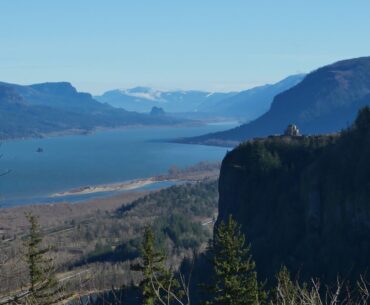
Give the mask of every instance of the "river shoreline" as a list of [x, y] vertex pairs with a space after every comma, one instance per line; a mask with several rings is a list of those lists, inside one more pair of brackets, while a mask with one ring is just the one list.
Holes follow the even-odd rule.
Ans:
[[142, 188], [146, 186], [151, 185], [158, 182], [173, 182], [180, 181], [177, 179], [169, 179], [161, 178], [157, 176], [145, 178], [126, 181], [117, 183], [96, 185], [89, 186], [85, 186], [69, 190], [68, 191], [58, 192], [50, 195], [49, 198], [53, 198], [70, 196], [83, 195], [98, 193], [106, 192], [125, 191], [133, 190]]
[[29, 207], [40, 205], [53, 205], [62, 203], [75, 204], [97, 200], [103, 202], [108, 198], [116, 196], [125, 196], [125, 194], [155, 191], [175, 185], [185, 183], [192, 183], [206, 179], [210, 179], [217, 178], [219, 174], [220, 163], [205, 163], [197, 164], [186, 169], [173, 169], [166, 174], [129, 180], [122, 181], [111, 183], [92, 185], [87, 185], [61, 191], [46, 195], [42, 197], [31, 197], [28, 199], [13, 199], [8, 202], [4, 201], [0, 201], [0, 213], [5, 209], [19, 208], [28, 206]]
[[151, 190], [174, 185], [188, 180], [181, 172], [168, 178], [169, 170], [175, 169], [180, 172], [200, 162], [220, 162], [226, 154], [226, 149], [217, 147], [211, 148], [200, 145], [182, 145], [174, 144], [171, 139], [222, 130], [222, 127], [205, 127], [200, 128], [160, 129], [146, 128], [125, 128], [126, 132], [100, 130], [98, 135], [62, 137], [57, 140], [53, 139], [46, 139], [31, 141], [12, 141], [1, 147], [2, 157], [0, 172], [10, 169], [11, 173], [1, 180], [0, 191], [0, 208], [23, 205], [56, 203], [58, 201], [80, 202], [86, 199], [114, 195], [118, 193], [136, 190]]
[[207, 125], [207, 122], [195, 121], [193, 122], [176, 124], [168, 126], [166, 125], [158, 125], [160, 124], [152, 125], [139, 124], [133, 125], [126, 125], [115, 127], [96, 127], [93, 129], [69, 129], [44, 133], [41, 132], [37, 134], [20, 136], [6, 137], [0, 138], [0, 141], [3, 143], [17, 141], [29, 140], [38, 139], [40, 140], [54, 138], [69, 136], [90, 136], [101, 132], [108, 131], [121, 131], [133, 129], [144, 128], [157, 128], [170, 127], [175, 129], [178, 128], [189, 128]]
[[[185, 123], [179, 123], [168, 126], [169, 125], [153, 124], [154, 125], [140, 124], [125, 125], [114, 127], [108, 127], [98, 126], [92, 129], [68, 129], [56, 131], [46, 132], [39, 132], [41, 133], [19, 136], [12, 136], [0, 138], [1, 143], [34, 139], [45, 139], [61, 137], [68, 136], [88, 136], [93, 135], [100, 132], [109, 131], [118, 131], [134, 129], [141, 128], [157, 128], [170, 127], [175, 129], [178, 128], [189, 128], [202, 126], [207, 125], [214, 126], [221, 125], [233, 125], [237, 126], [241, 123], [235, 120], [223, 119], [216, 119], [202, 120], [190, 120]], [[191, 143], [181, 143], [184, 144], [193, 144]]]
[[[220, 165], [219, 163], [208, 163], [206, 162], [197, 164], [184, 170], [178, 170], [174, 172], [145, 178], [140, 178], [119, 182], [95, 185], [87, 185], [60, 192], [54, 193], [48, 196], [50, 198], [66, 197], [71, 196], [86, 195], [100, 193], [127, 191], [139, 190], [151, 185], [164, 182], [172, 183], [189, 182], [194, 182], [209, 178], [217, 177], [219, 173]], [[203, 165], [204, 169], [201, 169]]]
[[[22, 232], [27, 225], [25, 214], [31, 212], [35, 215], [39, 216], [40, 225], [46, 228], [52, 226], [64, 226], [66, 222], [76, 221], [92, 217], [97, 213], [101, 213], [107, 211], [112, 211], [126, 204], [130, 204], [135, 200], [142, 197], [165, 188], [160, 186], [154, 189], [146, 189], [142, 186], [168, 181], [174, 181], [188, 183], [194, 183], [201, 181], [217, 179], [219, 175], [219, 165], [213, 164], [207, 169], [196, 170], [195, 168], [180, 172], [159, 176], [128, 181], [111, 185], [103, 185], [109, 188], [120, 188], [122, 191], [104, 191], [102, 196], [98, 198], [98, 193], [90, 198], [75, 202], [72, 199], [76, 193], [70, 193], [74, 190], [64, 192], [65, 194], [69, 192], [71, 197], [65, 196], [50, 198], [50, 202], [35, 202], [30, 204], [9, 206], [0, 207], [0, 233], [7, 234], [16, 234]], [[101, 190], [102, 186], [95, 186], [95, 190]], [[80, 192], [86, 192], [88, 191], [80, 187]], [[128, 189], [128, 191], [122, 190], [122, 188]]]

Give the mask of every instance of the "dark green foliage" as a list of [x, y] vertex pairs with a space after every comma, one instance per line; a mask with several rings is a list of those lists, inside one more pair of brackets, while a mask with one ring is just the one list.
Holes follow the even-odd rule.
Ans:
[[175, 186], [153, 193], [143, 198], [138, 199], [128, 206], [123, 206], [116, 212], [120, 215], [129, 212], [134, 215], [145, 215], [149, 214], [160, 215], [164, 211], [176, 213], [191, 216], [189, 217], [196, 216], [210, 217], [212, 216], [217, 205], [218, 192], [217, 181], [207, 181], [198, 183]]
[[276, 276], [276, 286], [273, 291], [272, 294], [273, 302], [276, 304], [282, 304], [285, 302], [288, 304], [298, 304], [299, 301], [298, 296], [298, 291], [297, 291], [295, 283], [291, 280], [291, 276], [288, 270], [285, 266], [283, 266]]
[[200, 246], [201, 243], [205, 241], [209, 238], [209, 234], [203, 229], [201, 224], [193, 222], [185, 216], [177, 214], [172, 214], [168, 217], [161, 217], [156, 220], [153, 225], [154, 230], [158, 239], [160, 246], [163, 247], [165, 242], [166, 238], [169, 238], [174, 244], [178, 248], [191, 249], [195, 249]]
[[271, 281], [282, 265], [286, 265], [295, 277], [298, 272], [302, 280], [308, 280], [312, 277], [318, 277], [327, 282], [335, 281], [338, 273], [345, 278], [356, 279], [369, 267], [370, 245], [370, 187], [370, 110], [366, 108], [360, 112], [354, 125], [340, 134], [335, 135], [291, 138], [287, 137], [271, 137], [264, 139], [258, 139], [242, 144], [226, 156], [221, 169], [220, 184], [219, 220], [226, 220], [231, 213], [242, 226], [243, 232], [246, 232], [253, 246], [252, 252], [258, 266], [259, 275]]
[[163, 283], [166, 279], [164, 278], [167, 276], [166, 271], [164, 265], [165, 260], [165, 256], [161, 252], [156, 249], [155, 244], [155, 238], [152, 229], [146, 226], [143, 238], [141, 253], [141, 264], [137, 266], [134, 269], [142, 272], [143, 276], [143, 279], [140, 285], [141, 287], [143, 298], [143, 305], [151, 305], [158, 304], [158, 300], [153, 288], [154, 282], [154, 276], [159, 282]]
[[54, 276], [54, 271], [52, 265], [52, 259], [46, 256], [49, 250], [49, 247], [42, 248], [41, 244], [42, 242], [42, 238], [39, 225], [36, 217], [31, 214], [27, 214], [26, 216], [30, 224], [30, 232], [26, 244], [25, 243], [27, 249], [26, 256], [29, 271], [30, 289], [30, 296], [27, 298], [40, 305], [44, 304], [47, 305], [56, 303], [60, 301], [65, 297]]
[[369, 127], [370, 121], [370, 109], [368, 105], [360, 110], [356, 119], [354, 123], [354, 127], [359, 131], [361, 132], [365, 132], [369, 130], [370, 126]]
[[[157, 246], [168, 251], [176, 253], [191, 249], [196, 250], [201, 244], [206, 242], [211, 236], [210, 226], [202, 226], [200, 221], [213, 219], [217, 211], [218, 189], [216, 180], [195, 183], [190, 183], [171, 187], [148, 195], [118, 209], [109, 221], [110, 225], [100, 224], [93, 224], [88, 228], [81, 230], [82, 238], [92, 240], [101, 239], [103, 235], [108, 236], [110, 240], [118, 239], [121, 241], [114, 243], [114, 250], [109, 240], [102, 241], [98, 247], [74, 265], [78, 266], [87, 263], [102, 261], [115, 261], [130, 260], [138, 257], [142, 240], [141, 232], [146, 225], [152, 225], [156, 235]], [[121, 232], [130, 228], [130, 236], [122, 236]], [[106, 231], [102, 232], [103, 227]]]
[[115, 248], [110, 245], [100, 245], [96, 247], [94, 251], [89, 253], [84, 259], [74, 264], [75, 267], [83, 265], [87, 263], [102, 262], [118, 262], [135, 259], [135, 258], [139, 257], [140, 253], [140, 246], [141, 238], [134, 238], [136, 239], [131, 239], [126, 242], [121, 244]]
[[[173, 243], [175, 249], [190, 248], [195, 249], [202, 243], [207, 241], [210, 236], [209, 231], [202, 227], [200, 223], [194, 221], [194, 218], [199, 218], [212, 217], [216, 210], [218, 193], [217, 188], [217, 181], [206, 182], [176, 186], [154, 193], [136, 201], [131, 206], [135, 206], [135, 210], [131, 210], [127, 215], [142, 217], [148, 216], [152, 217], [156, 217], [153, 223], [153, 229], [156, 234], [158, 243], [160, 247], [164, 248], [167, 238]], [[118, 213], [123, 213], [121, 208]]]
[[165, 267], [165, 260], [166, 258], [162, 252], [157, 249], [155, 240], [155, 236], [151, 228], [148, 225], [145, 229], [143, 239], [141, 253], [141, 263], [133, 267], [134, 269], [142, 272], [143, 279], [140, 285], [142, 292], [143, 299], [142, 304], [146, 305], [163, 304], [161, 300], [166, 300], [169, 305], [177, 298], [181, 299], [183, 296], [183, 292], [178, 281], [174, 277], [171, 271]]
[[255, 265], [250, 253], [250, 245], [246, 245], [244, 236], [241, 232], [239, 226], [230, 215], [226, 223], [222, 222], [216, 228], [211, 248], [209, 249], [212, 261], [214, 272], [214, 282], [210, 287], [210, 300], [205, 304], [220, 305], [254, 305], [259, 304], [259, 290], [257, 280], [257, 275], [255, 269]]

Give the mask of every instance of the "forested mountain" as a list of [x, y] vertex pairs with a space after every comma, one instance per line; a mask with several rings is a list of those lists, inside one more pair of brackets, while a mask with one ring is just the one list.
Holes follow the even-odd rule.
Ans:
[[369, 155], [370, 151], [370, 108], [364, 108], [360, 113], [354, 125], [340, 134], [327, 136], [301, 136], [297, 137], [277, 136], [245, 142], [228, 154], [223, 161], [219, 184], [219, 222], [232, 214], [241, 225], [243, 230], [252, 246], [252, 250], [261, 279], [273, 279], [277, 271], [284, 265], [302, 280], [318, 277], [325, 283], [334, 282], [338, 274], [344, 279], [358, 279], [360, 274], [366, 275], [369, 267], [370, 245], [370, 175]]
[[114, 108], [106, 104], [95, 101], [90, 94], [78, 92], [71, 84], [63, 82], [61, 83], [47, 83], [25, 86], [4, 83], [0, 83], [0, 139], [20, 137], [37, 136], [41, 136], [48, 133], [55, 133], [78, 130], [84, 132], [91, 130], [97, 127], [115, 127], [128, 125], [153, 124], [151, 125], [164, 124], [169, 125], [182, 123], [184, 120], [171, 118], [164, 116], [151, 116]]
[[276, 96], [269, 111], [254, 121], [228, 131], [203, 136], [189, 140], [189, 142], [204, 143], [221, 143], [225, 141], [232, 141], [237, 142], [256, 137], [261, 137], [273, 134], [281, 134], [286, 126], [291, 123], [297, 124], [301, 131], [305, 134], [316, 134], [336, 132], [349, 126], [353, 121], [358, 110], [365, 105], [370, 105], [370, 57], [363, 57], [338, 62], [321, 68], [307, 75], [302, 82], [288, 90]]
[[219, 115], [234, 117], [246, 122], [257, 118], [268, 111], [275, 96], [280, 93], [296, 85], [303, 80], [305, 74], [299, 74], [290, 76], [274, 84], [268, 84], [242, 91], [235, 95], [219, 101], [206, 102], [199, 107], [199, 111], [210, 112]]

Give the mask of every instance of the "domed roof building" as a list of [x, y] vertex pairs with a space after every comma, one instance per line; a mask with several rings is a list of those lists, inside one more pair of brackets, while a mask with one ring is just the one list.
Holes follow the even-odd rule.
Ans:
[[284, 130], [284, 135], [287, 136], [295, 137], [297, 136], [301, 136], [300, 132], [298, 128], [295, 124], [289, 124], [285, 131]]

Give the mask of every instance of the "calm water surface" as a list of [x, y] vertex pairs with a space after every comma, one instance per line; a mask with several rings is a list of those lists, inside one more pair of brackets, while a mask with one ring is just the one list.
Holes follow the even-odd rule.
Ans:
[[[0, 192], [1, 198], [0, 205], [4, 206], [24, 204], [42, 200], [54, 193], [82, 186], [111, 183], [152, 176], [165, 173], [172, 164], [182, 168], [203, 161], [213, 161], [222, 160], [228, 148], [170, 143], [164, 141], [169, 139], [192, 136], [228, 129], [235, 126], [235, 123], [226, 123], [203, 126], [180, 128], [137, 128], [106, 131], [87, 136], [66, 136], [43, 139], [34, 139], [4, 142], [1, 148], [2, 158], [0, 162], [0, 169], [5, 170], [10, 169], [11, 173], [0, 178]], [[36, 152], [39, 147], [43, 149], [42, 153]]]

